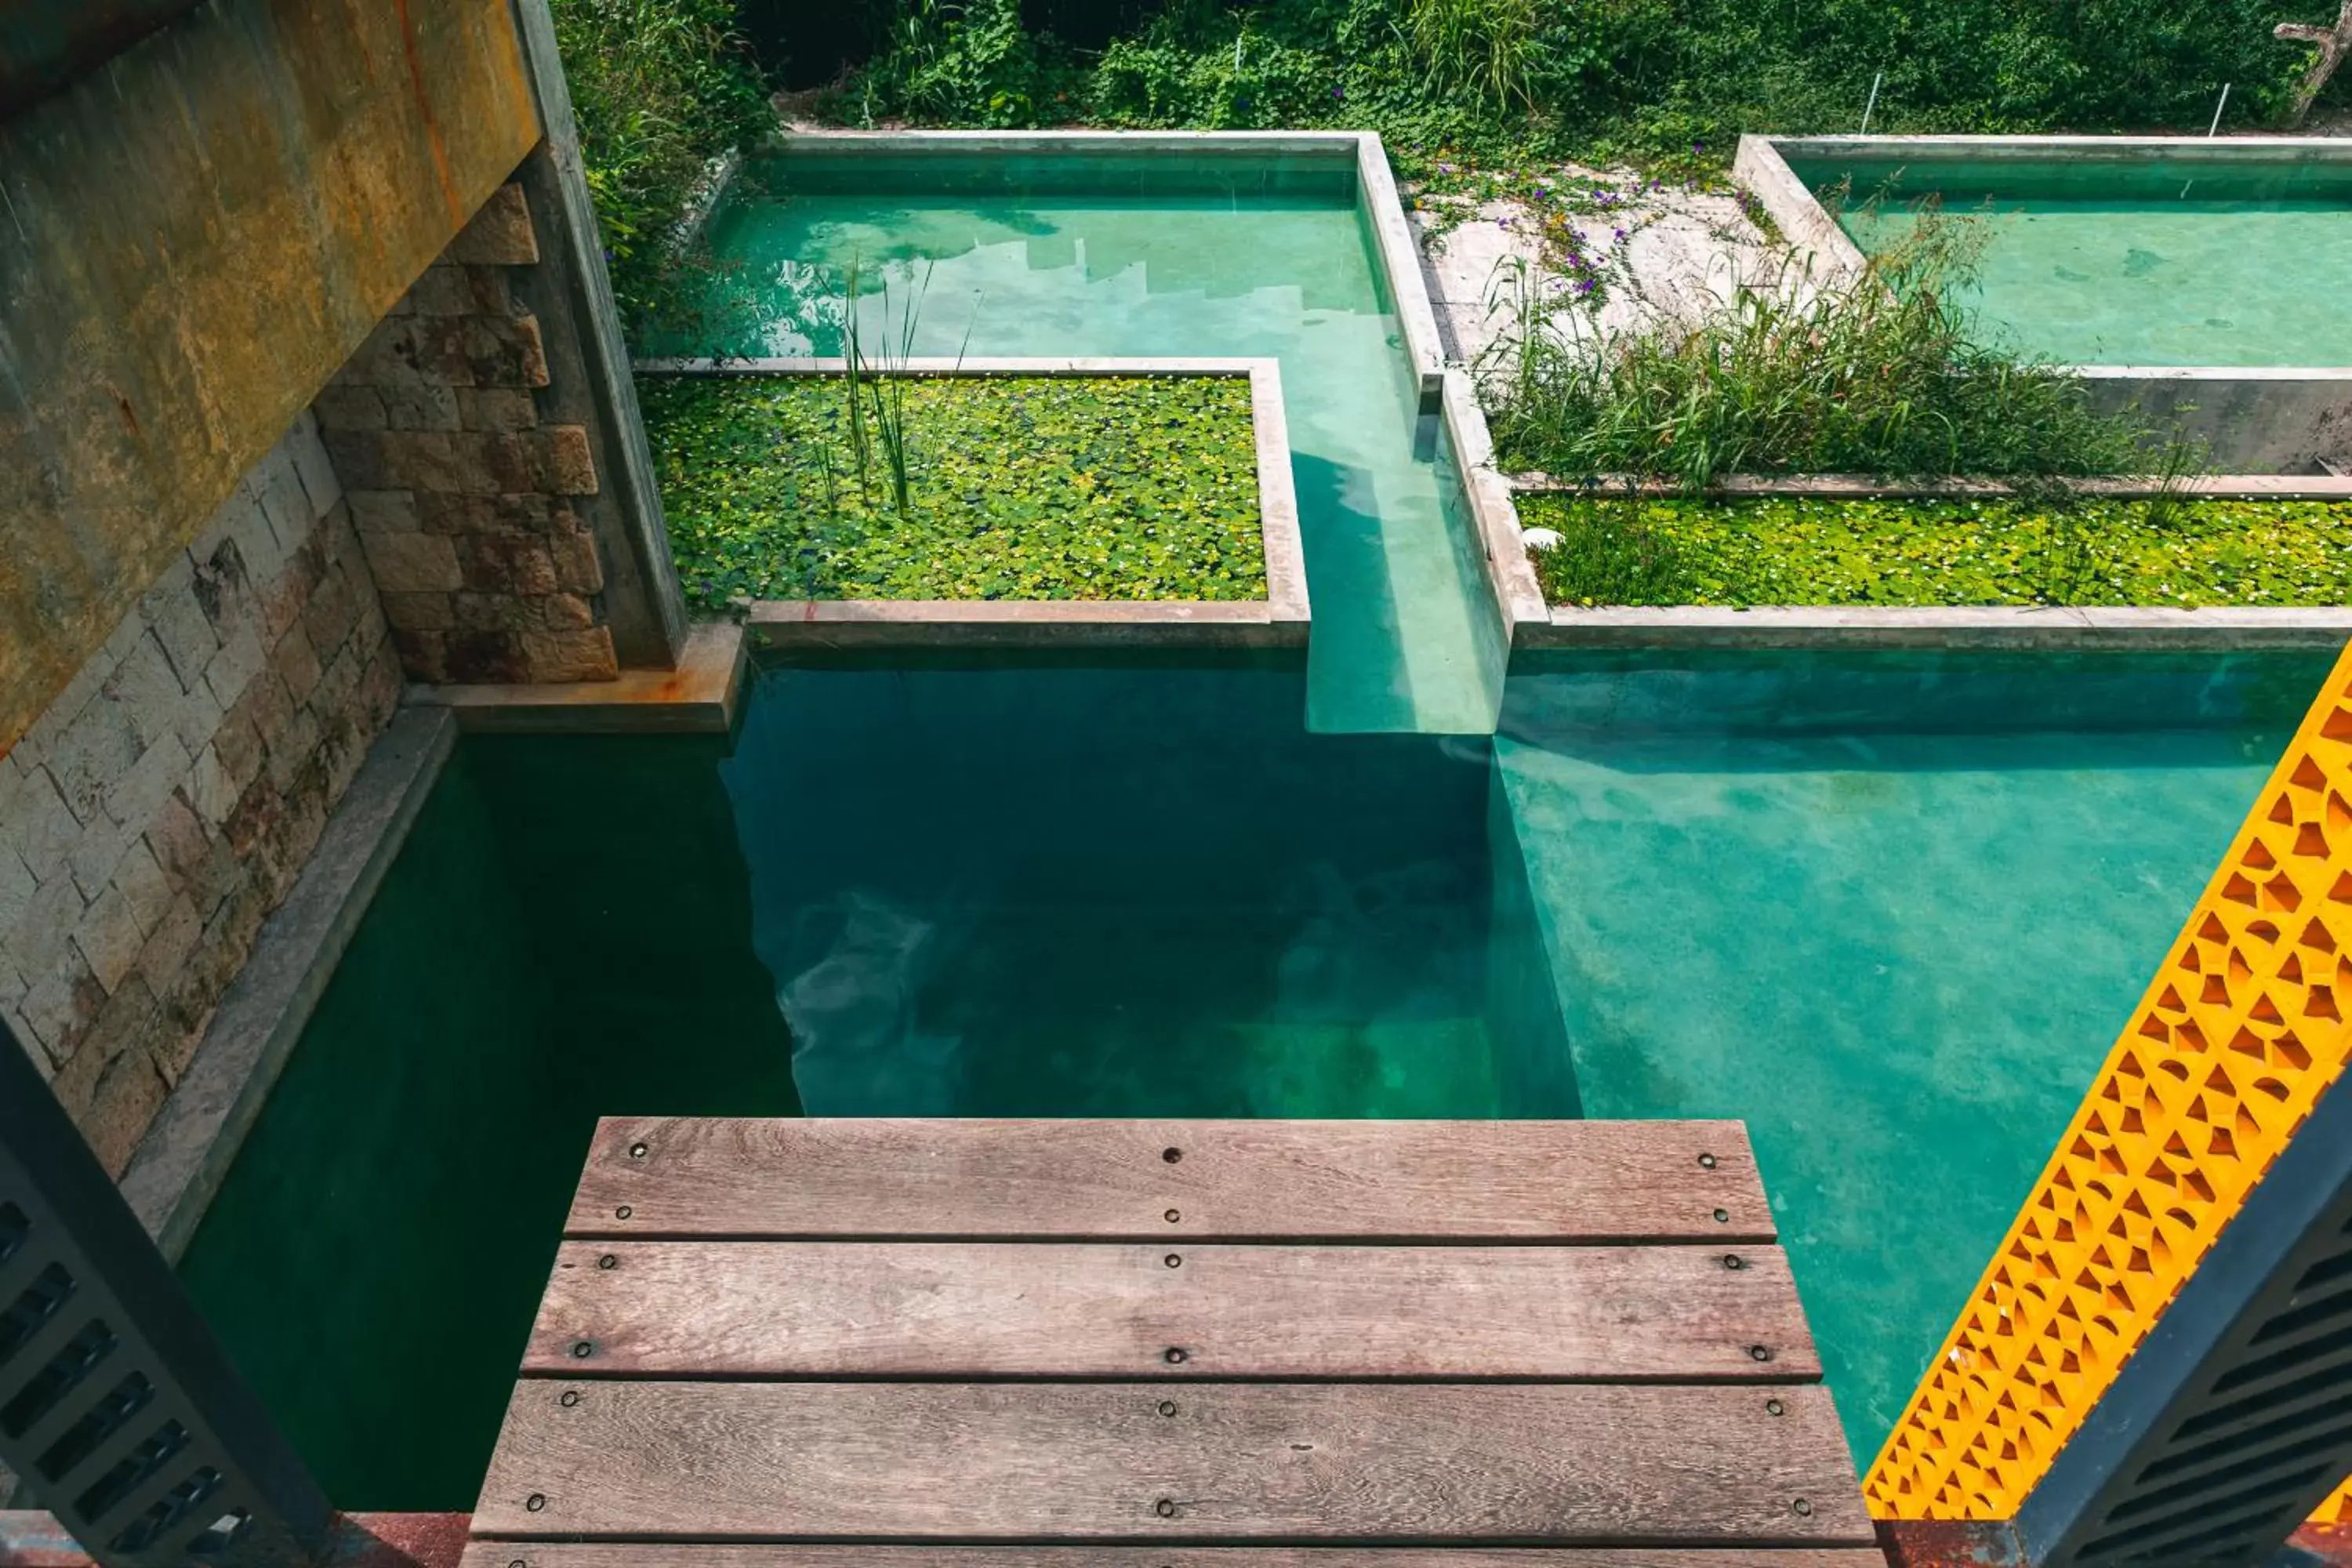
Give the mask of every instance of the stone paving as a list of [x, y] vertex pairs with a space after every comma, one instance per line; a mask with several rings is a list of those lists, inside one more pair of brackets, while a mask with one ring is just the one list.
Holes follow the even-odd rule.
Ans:
[[1589, 296], [1547, 250], [1536, 205], [1515, 198], [1475, 202], [1419, 194], [1409, 217], [1423, 244], [1424, 272], [1449, 360], [1477, 370], [1495, 364], [1497, 340], [1511, 331], [1521, 310], [1522, 290], [1532, 288], [1555, 331], [1593, 342], [1667, 318], [1687, 319], [1712, 299], [1726, 297], [1738, 281], [1777, 275], [1783, 252], [1746, 216], [1736, 194], [1646, 182], [1631, 173], [1563, 165], [1553, 171], [1564, 189], [1601, 181], [1617, 198], [1605, 203], [1580, 197], [1573, 218], [1594, 285]]

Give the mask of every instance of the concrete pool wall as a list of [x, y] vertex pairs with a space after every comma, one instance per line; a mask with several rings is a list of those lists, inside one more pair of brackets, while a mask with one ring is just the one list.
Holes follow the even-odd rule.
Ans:
[[[1792, 160], [1902, 161], [1932, 173], [1936, 165], [2075, 164], [2142, 172], [2158, 163], [2207, 165], [2223, 171], [2325, 166], [2352, 174], [2352, 143], [2339, 139], [2048, 136], [1744, 136], [1734, 163], [1733, 179], [1753, 194], [1819, 277], [1851, 277], [1864, 269], [1864, 253], [1793, 166]], [[2138, 409], [2155, 422], [2207, 443], [2216, 468], [2242, 473], [2289, 473], [2352, 467], [2352, 367], [2334, 364], [2193, 365], [2108, 363], [2068, 365], [2087, 383], [2094, 405], [2110, 413]], [[2313, 311], [2328, 310], [2328, 301], [2314, 300]]]

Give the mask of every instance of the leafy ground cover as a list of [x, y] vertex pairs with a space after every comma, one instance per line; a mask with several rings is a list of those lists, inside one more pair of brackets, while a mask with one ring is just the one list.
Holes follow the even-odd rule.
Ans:
[[1240, 377], [1001, 378], [719, 377], [648, 378], [640, 388], [677, 566], [690, 601], [715, 608], [737, 598], [1236, 600], [1266, 594], [1249, 382]]
[[1518, 497], [1522, 522], [1559, 531], [1560, 544], [1531, 553], [1549, 603], [1567, 605], [1941, 605], [2044, 604], [2163, 606], [2325, 606], [2352, 604], [2352, 504], [2300, 501], [2140, 500], [1838, 500], [1792, 497], [1727, 500], [1569, 493]]

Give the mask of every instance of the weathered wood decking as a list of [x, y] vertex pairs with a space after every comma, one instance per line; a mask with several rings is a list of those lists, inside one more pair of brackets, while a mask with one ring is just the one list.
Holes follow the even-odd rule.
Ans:
[[1363, 1562], [1389, 1568], [1690, 1568], [1749, 1562], [1857, 1568], [1882, 1561], [1743, 1131], [1738, 1123], [622, 1121], [600, 1127], [475, 1519], [472, 1568], [1002, 1568], [1010, 1563], [1258, 1568]]

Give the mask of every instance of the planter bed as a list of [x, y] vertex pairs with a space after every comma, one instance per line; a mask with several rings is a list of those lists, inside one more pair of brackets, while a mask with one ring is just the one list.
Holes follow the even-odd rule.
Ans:
[[2171, 501], [2150, 504], [2151, 485], [2132, 481], [2076, 481], [2077, 500], [2058, 509], [1990, 485], [1898, 486], [1841, 476], [1745, 479], [1705, 498], [1644, 495], [1636, 510], [1617, 491], [1575, 492], [1524, 482], [1516, 501], [1524, 525], [1562, 532], [1560, 550], [1647, 550], [1647, 570], [1619, 574], [1605, 603], [1576, 603], [1563, 555], [1531, 552], [1551, 611], [1521, 646], [1681, 644], [1696, 646], [1827, 646], [1835, 645], [2259, 647], [2341, 646], [2352, 630], [2352, 514], [2342, 480], [2210, 476], [2189, 481]]
[[1534, 558], [1551, 603], [1575, 603], [1569, 552], [1579, 546], [1633, 552], [1650, 544], [1651, 590], [1622, 601], [1635, 605], [2099, 605], [2179, 608], [2328, 607], [2352, 600], [2352, 504], [2327, 501], [2180, 500], [2172, 503], [2097, 497], [2057, 508], [2010, 498], [1848, 500], [1798, 496], [1728, 500], [1527, 497], [1519, 504], [1525, 524], [1559, 530], [1565, 543]]
[[842, 361], [645, 362], [639, 383], [678, 571], [689, 599], [709, 606], [746, 604], [756, 643], [1138, 642], [1304, 643], [1307, 607], [1276, 368], [1270, 360], [988, 360], [907, 362], [902, 367], [908, 486], [902, 510], [883, 442], [871, 437], [863, 476], [854, 455]]

